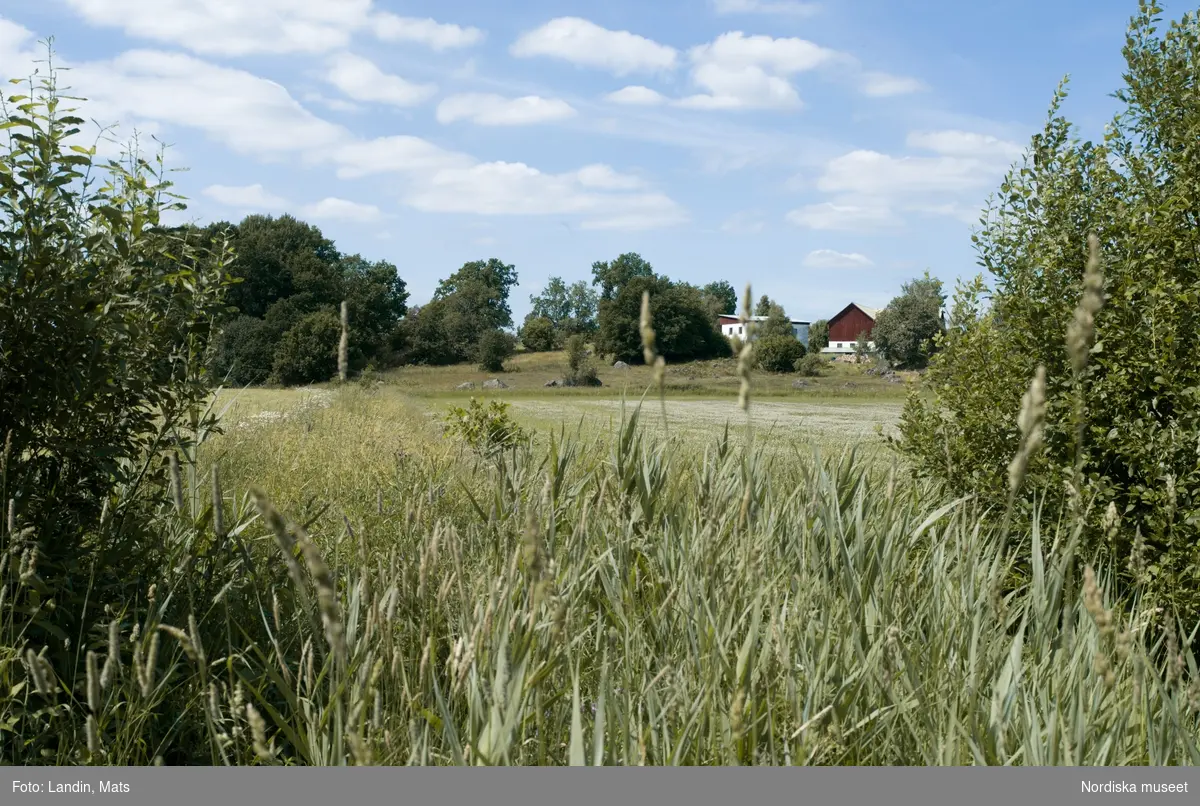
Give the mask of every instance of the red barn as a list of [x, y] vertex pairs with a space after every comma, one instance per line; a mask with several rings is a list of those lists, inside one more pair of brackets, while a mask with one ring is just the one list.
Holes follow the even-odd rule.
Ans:
[[829, 320], [829, 344], [823, 352], [839, 354], [853, 354], [860, 333], [865, 333], [868, 340], [868, 349], [875, 350], [872, 336], [875, 320], [879, 312], [877, 309], [861, 306], [855, 303], [851, 303]]

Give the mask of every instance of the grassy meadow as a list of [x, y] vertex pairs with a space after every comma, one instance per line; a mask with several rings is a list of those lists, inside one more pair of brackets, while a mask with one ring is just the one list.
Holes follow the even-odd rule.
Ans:
[[[404, 369], [361, 384], [221, 393], [226, 433], [210, 439], [182, 469], [178, 510], [168, 516], [176, 543], [201, 560], [156, 584], [163, 615], [188, 601], [189, 623], [137, 625], [135, 658], [157, 651], [167, 676], [147, 684], [119, 674], [101, 691], [94, 757], [108, 763], [1186, 765], [1200, 761], [1200, 690], [1186, 636], [1152, 637], [1153, 610], [1136, 599], [1116, 602], [1108, 592], [1109, 571], [1075, 555], [1071, 523], [1048, 513], [1032, 531], [1008, 533], [1001, 516], [909, 480], [882, 445], [875, 423], [886, 431], [900, 407], [889, 387], [853, 367], [838, 367], [812, 389], [755, 377], [747, 413], [714, 371], [706, 387], [666, 395], [667, 426], [646, 369], [633, 370], [625, 399], [608, 369], [600, 390], [546, 389], [552, 356], [525, 356], [503, 378], [512, 388], [487, 393], [506, 402], [531, 439], [502, 451], [477, 451], [441, 429], [444, 411], [481, 392], [454, 392], [462, 381], [486, 378], [466, 368]], [[710, 367], [677, 368], [699, 380]], [[150, 717], [170, 708], [169, 724]]]

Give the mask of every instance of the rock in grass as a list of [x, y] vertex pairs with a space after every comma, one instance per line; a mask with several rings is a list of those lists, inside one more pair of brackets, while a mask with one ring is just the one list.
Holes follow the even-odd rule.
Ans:
[[485, 389], [505, 389], [510, 387], [502, 381], [494, 378], [486, 381], [481, 385]]
[[544, 383], [544, 387], [558, 387], [562, 384], [557, 380], [550, 380]]
[[792, 382], [792, 388], [798, 389], [807, 387], [811, 385], [809, 381], [802, 379], [798, 379]]
[[457, 390], [463, 391], [468, 390], [473, 390], [475, 387], [475, 383], [470, 381], [459, 384], [454, 388]]
[[620, 360], [618, 360], [613, 364], [613, 368], [618, 369], [624, 370], [625, 369], [629, 369], [629, 365], [625, 362]]

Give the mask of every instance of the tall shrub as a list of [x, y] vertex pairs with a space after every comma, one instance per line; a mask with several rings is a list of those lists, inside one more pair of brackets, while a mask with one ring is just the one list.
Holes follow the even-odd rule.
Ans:
[[[1084, 518], [1083, 550], [1107, 554], [1126, 574], [1147, 578], [1153, 595], [1195, 624], [1200, 617], [1200, 243], [1200, 107], [1195, 101], [1200, 64], [1200, 18], [1190, 12], [1161, 33], [1156, 2], [1142, 2], [1127, 35], [1125, 87], [1114, 96], [1124, 105], [1100, 143], [1079, 142], [1058, 110], [1066, 90], [1057, 91], [1045, 130], [1034, 138], [1025, 160], [1008, 174], [975, 242], [981, 261], [991, 275], [991, 305], [985, 306], [983, 277], [958, 289], [941, 353], [932, 360], [926, 392], [910, 397], [903, 416], [902, 443], [920, 471], [1000, 505], [1009, 493], [1005, 469], [1019, 442], [1016, 417], [1020, 395], [1039, 365], [1046, 369], [1045, 451], [1027, 470], [1050, 504], [1071, 505]], [[1083, 298], [1102, 299], [1085, 287], [1086, 238], [1095, 231], [1102, 254], [1103, 307], [1094, 312], [1080, 305]]]

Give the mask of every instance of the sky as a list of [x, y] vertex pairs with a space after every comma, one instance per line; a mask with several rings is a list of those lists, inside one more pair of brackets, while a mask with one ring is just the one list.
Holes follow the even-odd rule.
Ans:
[[[237, 221], [249, 213], [292, 214], [319, 227], [343, 252], [395, 263], [417, 305], [464, 262], [495, 257], [516, 266], [520, 282], [510, 303], [518, 323], [549, 276], [590, 280], [592, 262], [638, 251], [662, 275], [699, 284], [722, 279], [776, 299], [794, 319], [826, 319], [852, 301], [879, 308], [927, 270], [952, 290], [956, 281], [980, 272], [970, 238], [988, 198], [1043, 124], [1054, 90], [1064, 75], [1072, 77], [1065, 112], [1086, 138], [1098, 138], [1117, 107], [1110, 94], [1121, 86], [1123, 37], [1136, 0], [952, 2], [948, 0], [512, 0], [504, 4], [471, 0], [1, 0], [0, 75], [26, 78], [46, 56], [50, 37], [61, 83], [83, 99], [82, 115], [112, 129], [100, 153], [114, 153], [134, 132], [150, 148], [163, 141], [176, 190], [188, 198], [187, 221]], [[1167, 21], [1188, 9], [1167, 2]]]

